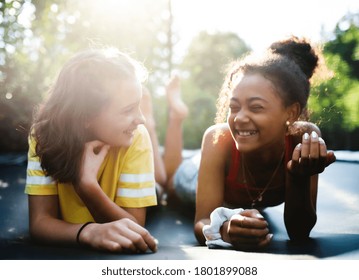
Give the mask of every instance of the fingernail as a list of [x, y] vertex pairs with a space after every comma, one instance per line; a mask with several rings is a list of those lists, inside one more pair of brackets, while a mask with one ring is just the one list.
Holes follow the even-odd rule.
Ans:
[[317, 139], [318, 138], [318, 134], [314, 131], [313, 130], [311, 134], [312, 138]]
[[303, 144], [300, 143], [296, 145], [295, 149], [300, 150], [301, 149], [301, 145]]
[[265, 218], [259, 213], [255, 215], [257, 216], [255, 217], [260, 218]]
[[272, 240], [273, 236], [273, 234], [271, 233], [269, 234], [268, 235], [268, 239], [271, 240]]
[[309, 139], [309, 135], [310, 134], [306, 133], [304, 135], [304, 140], [308, 140]]
[[325, 144], [325, 142], [320, 136], [319, 138], [319, 143], [321, 144]]

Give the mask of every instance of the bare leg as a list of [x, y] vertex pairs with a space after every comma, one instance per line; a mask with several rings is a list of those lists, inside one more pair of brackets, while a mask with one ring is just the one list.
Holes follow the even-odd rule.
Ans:
[[[153, 115], [152, 100], [149, 91], [145, 88], [143, 88], [143, 96], [141, 102], [141, 110], [146, 119], [145, 125], [149, 133], [152, 143], [154, 156], [155, 172], [155, 181], [164, 188], [167, 193], [172, 193], [172, 178], [176, 170], [182, 161], [183, 138], [182, 131], [182, 126], [183, 120], [188, 116], [188, 109], [181, 99], [180, 82], [179, 78], [177, 77], [172, 78], [166, 88], [166, 93], [169, 110], [167, 129], [166, 132], [163, 158], [159, 150], [159, 145], [156, 130], [156, 124]], [[162, 189], [160, 195], [162, 195]]]
[[167, 179], [166, 175], [166, 171], [159, 148], [158, 138], [156, 131], [156, 124], [153, 115], [152, 103], [152, 99], [150, 93], [147, 88], [143, 87], [142, 91], [143, 95], [141, 102], [141, 110], [144, 115], [146, 119], [145, 125], [149, 133], [152, 143], [153, 152], [154, 160], [155, 178], [156, 182], [164, 188], [166, 187]]
[[169, 108], [168, 122], [166, 131], [164, 153], [163, 157], [168, 181], [167, 186], [167, 190], [170, 191], [171, 187], [172, 178], [176, 170], [182, 161], [183, 138], [182, 131], [182, 126], [183, 120], [187, 117], [188, 113], [188, 109], [185, 103], [181, 100], [180, 80], [178, 76], [174, 76], [170, 81], [166, 88], [167, 101]]

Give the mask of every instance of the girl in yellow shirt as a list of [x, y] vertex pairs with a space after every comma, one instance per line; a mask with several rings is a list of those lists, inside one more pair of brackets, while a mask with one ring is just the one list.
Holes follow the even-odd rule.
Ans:
[[33, 239], [45, 243], [84, 244], [96, 249], [120, 252], [144, 252], [148, 250], [157, 251], [156, 241], [144, 227], [147, 206], [157, 205], [156, 198], [152, 147], [148, 132], [144, 126], [145, 120], [140, 108], [142, 93], [141, 81], [145, 73], [140, 65], [128, 56], [113, 49], [91, 50], [77, 54], [66, 63], [49, 93], [49, 97], [39, 109], [35, 117], [29, 140], [27, 179], [25, 192], [29, 195], [30, 233]]

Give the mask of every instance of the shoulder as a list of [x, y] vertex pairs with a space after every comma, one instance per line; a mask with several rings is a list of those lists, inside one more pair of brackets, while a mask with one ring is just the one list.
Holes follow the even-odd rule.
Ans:
[[28, 153], [28, 159], [37, 157], [36, 152], [36, 146], [37, 144], [34, 134], [30, 133], [28, 137], [28, 148], [29, 146]]
[[212, 146], [221, 146], [224, 144], [228, 144], [232, 142], [233, 141], [231, 135], [228, 125], [228, 124], [224, 123], [222, 124], [217, 124], [210, 127], [205, 131], [203, 138], [203, 142]]
[[295, 142], [301, 142], [301, 137], [302, 139], [303, 134], [307, 133], [309, 134], [313, 132], [314, 131], [320, 136], [321, 136], [321, 132], [318, 126], [315, 124], [311, 122], [303, 121], [297, 121], [293, 123], [290, 129], [290, 134], [295, 140]]
[[115, 153], [117, 153], [119, 157], [126, 155], [127, 158], [130, 155], [144, 154], [148, 154], [152, 153], [152, 147], [151, 140], [149, 134], [147, 130], [144, 125], [139, 125], [136, 130], [133, 137], [132, 143], [128, 147], [124, 147], [114, 148], [109, 151]]
[[145, 126], [143, 125], [138, 125], [135, 135], [141, 137], [147, 137], [145, 138], [149, 137], [148, 131], [147, 130]]
[[152, 172], [153, 166], [152, 162], [153, 160], [153, 155], [152, 144], [147, 129], [141, 125], [137, 129], [134, 135], [133, 141], [129, 147], [118, 148], [118, 150], [114, 149], [114, 153], [117, 153], [114, 158], [118, 158], [121, 163], [123, 168], [121, 172], [125, 169], [127, 173], [132, 173], [137, 174], [141, 170], [146, 170], [147, 173]]
[[206, 130], [203, 137], [202, 148], [202, 155], [206, 155], [212, 158], [217, 159], [221, 159], [219, 158], [225, 159], [232, 147], [233, 143], [233, 139], [229, 129], [228, 124], [225, 123], [221, 124], [217, 124], [210, 127]]
[[320, 130], [318, 126], [315, 124], [311, 122], [303, 121], [298, 121], [294, 122], [291, 129], [291, 133], [293, 136], [298, 135], [302, 136], [305, 133], [310, 133], [313, 131], [318, 132], [316, 133], [320, 134]]
[[145, 126], [143, 125], [139, 125], [135, 133], [132, 145], [130, 146], [139, 146], [146, 147], [151, 146], [151, 142], [149, 134]]

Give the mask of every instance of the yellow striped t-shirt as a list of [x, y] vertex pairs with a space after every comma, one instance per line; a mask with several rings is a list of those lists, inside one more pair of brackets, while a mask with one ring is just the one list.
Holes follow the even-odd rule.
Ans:
[[[108, 197], [121, 207], [132, 208], [139, 208], [156, 205], [157, 203], [155, 187], [153, 156], [151, 142], [147, 131], [145, 127], [141, 125], [136, 131], [133, 142], [129, 148], [121, 148], [111, 147], [102, 164], [98, 173], [97, 178], [100, 186]], [[56, 182], [50, 177], [46, 177], [35, 151], [36, 144], [33, 138], [29, 138], [29, 145], [27, 175], [25, 193], [32, 195], [58, 195], [62, 219], [68, 222], [75, 223], [82, 223], [94, 220], [89, 211], [77, 194], [71, 184], [65, 184]]]

